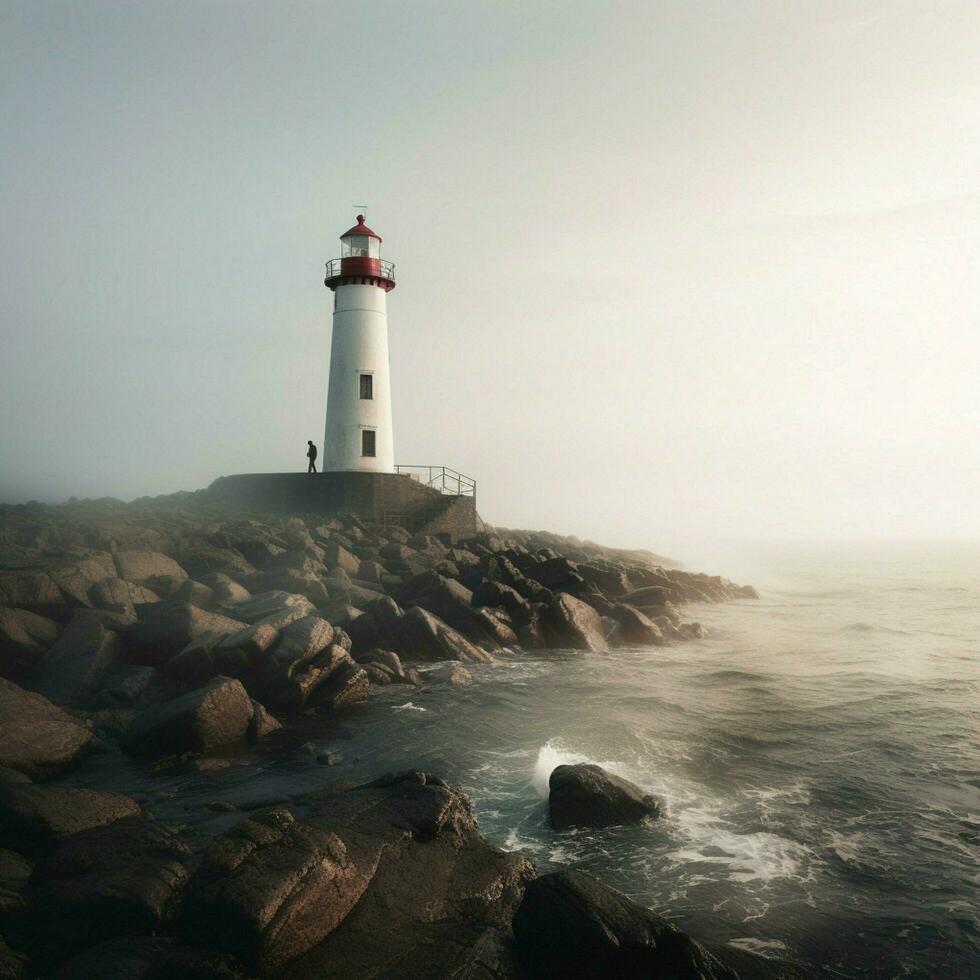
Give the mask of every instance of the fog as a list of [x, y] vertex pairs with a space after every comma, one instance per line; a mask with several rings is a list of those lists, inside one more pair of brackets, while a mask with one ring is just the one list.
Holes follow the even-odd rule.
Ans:
[[157, 2], [7, 3], [0, 5], [0, 350], [0, 501], [142, 495], [201, 488], [223, 473], [305, 468], [306, 439], [322, 440], [330, 341], [330, 298], [322, 272], [361, 203], [397, 269], [398, 287], [388, 298], [396, 456], [400, 462], [447, 464], [477, 479], [479, 512], [489, 521], [671, 551], [709, 540], [980, 537], [980, 11], [974, 2], [373, 3]]

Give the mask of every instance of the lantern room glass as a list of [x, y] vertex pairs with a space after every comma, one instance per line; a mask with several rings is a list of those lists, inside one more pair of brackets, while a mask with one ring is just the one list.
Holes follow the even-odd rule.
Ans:
[[380, 240], [371, 236], [359, 235], [352, 235], [341, 238], [341, 258], [357, 257], [380, 258]]

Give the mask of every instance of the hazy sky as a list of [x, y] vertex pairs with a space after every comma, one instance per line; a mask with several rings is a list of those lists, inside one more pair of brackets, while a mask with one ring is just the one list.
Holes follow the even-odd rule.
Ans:
[[980, 6], [975, 2], [417, 2], [0, 2], [0, 500], [136, 495], [200, 488], [222, 473], [303, 468], [306, 439], [322, 440], [331, 329], [322, 268], [362, 202], [399, 277], [389, 301], [396, 458], [448, 464], [478, 479], [480, 512], [489, 520], [677, 551], [686, 540], [719, 538], [980, 536]]

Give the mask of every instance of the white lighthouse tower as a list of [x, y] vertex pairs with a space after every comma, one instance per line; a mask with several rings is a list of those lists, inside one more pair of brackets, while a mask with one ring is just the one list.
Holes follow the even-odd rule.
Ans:
[[327, 263], [325, 284], [334, 294], [333, 327], [322, 469], [326, 472], [355, 471], [381, 473], [395, 473], [394, 461], [386, 306], [387, 293], [395, 288], [394, 265], [380, 258], [381, 237], [365, 225], [363, 215], [358, 215], [356, 225], [341, 236], [341, 257]]

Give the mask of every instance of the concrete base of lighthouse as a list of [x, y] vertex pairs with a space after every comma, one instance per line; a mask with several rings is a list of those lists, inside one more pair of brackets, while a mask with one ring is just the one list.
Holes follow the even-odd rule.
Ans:
[[399, 525], [414, 533], [446, 535], [453, 541], [482, 531], [482, 523], [477, 515], [475, 494], [463, 496], [448, 495], [421, 484], [407, 475], [390, 473], [332, 472], [312, 474], [294, 472], [241, 474], [219, 477], [205, 492], [217, 501], [251, 511], [329, 515], [341, 512], [354, 513], [367, 523], [375, 525]]

